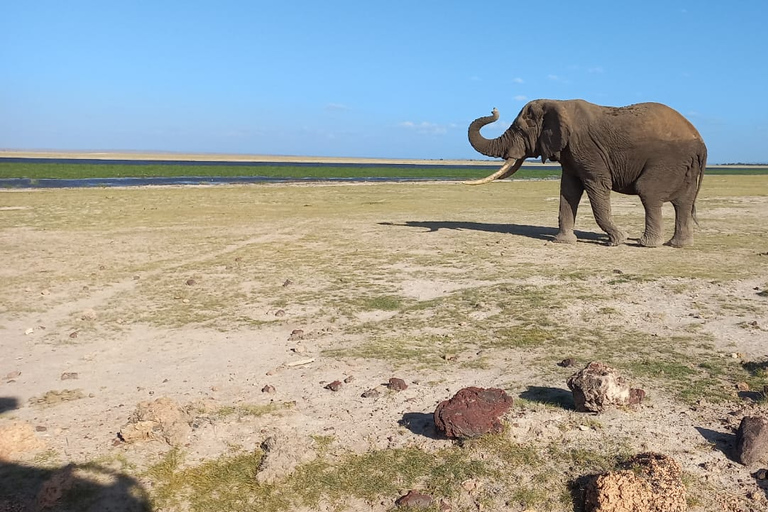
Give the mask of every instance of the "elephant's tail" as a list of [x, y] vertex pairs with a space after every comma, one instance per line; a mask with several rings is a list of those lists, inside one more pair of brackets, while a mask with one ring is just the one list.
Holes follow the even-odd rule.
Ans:
[[707, 148], [702, 143], [702, 150], [696, 155], [696, 162], [694, 162], [694, 172], [696, 172], [697, 187], [692, 206], [692, 217], [697, 226], [700, 226], [696, 213], [696, 202], [703, 180], [707, 159]]

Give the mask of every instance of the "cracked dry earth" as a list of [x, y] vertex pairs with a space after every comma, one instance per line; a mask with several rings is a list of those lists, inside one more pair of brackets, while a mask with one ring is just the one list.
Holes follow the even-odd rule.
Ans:
[[[583, 203], [575, 245], [554, 245], [558, 182], [513, 181], [472, 188], [453, 183], [0, 191], [0, 473], [0, 510], [19, 510], [31, 503], [60, 510], [265, 510], [388, 510], [411, 488], [435, 496], [433, 510], [582, 510], [581, 477], [612, 469], [618, 461], [647, 450], [672, 456], [682, 468], [690, 510], [766, 510], [766, 491], [752, 474], [763, 466], [743, 467], [731, 458], [735, 430], [744, 415], [768, 414], [762, 394], [768, 357], [768, 176], [709, 176], [701, 192], [696, 246], [684, 249], [637, 247], [644, 219], [638, 198], [613, 196], [614, 216], [630, 235], [628, 244], [609, 248]], [[515, 399], [502, 433], [490, 440], [464, 444], [437, 437], [431, 417], [436, 405], [466, 386], [501, 387]], [[639, 407], [589, 415], [575, 412], [565, 380], [593, 359], [615, 367], [648, 397]], [[213, 464], [239, 453], [269, 453], [234, 507], [217, 487], [202, 492], [191, 480], [174, 494], [157, 468], [171, 454], [184, 454], [177, 471]], [[181, 436], [125, 442], [118, 436], [141, 402], [170, 398], [187, 417]], [[454, 470], [441, 473], [426, 462], [372, 469], [358, 462], [386, 455], [424, 454], [457, 460]], [[346, 465], [355, 469], [353, 481], [334, 480], [305, 495], [296, 477], [312, 467], [317, 474], [338, 475]], [[398, 392], [385, 386], [391, 377], [403, 378], [408, 387]], [[663, 211], [671, 237], [672, 208]], [[574, 358], [574, 368], [557, 366], [564, 358]], [[267, 484], [274, 502], [260, 501]], [[85, 480], [90, 492], [71, 493]], [[54, 478], [69, 478], [69, 484], [51, 485]]]

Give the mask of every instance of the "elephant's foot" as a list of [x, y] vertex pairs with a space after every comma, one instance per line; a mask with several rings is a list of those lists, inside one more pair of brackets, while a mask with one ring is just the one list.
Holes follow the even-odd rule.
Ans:
[[608, 246], [617, 246], [623, 244], [626, 240], [626, 234], [621, 231], [617, 231], [613, 233], [608, 233], [609, 239]]
[[674, 237], [664, 244], [676, 248], [680, 248], [693, 245], [693, 241], [692, 237], [686, 238], [678, 237]]
[[644, 247], [659, 247], [662, 243], [662, 236], [652, 236], [644, 233], [639, 240], [639, 244]]
[[565, 232], [560, 232], [554, 237], [553, 241], [556, 243], [571, 244], [575, 244], [577, 241], [577, 236], [572, 232], [563, 233]]

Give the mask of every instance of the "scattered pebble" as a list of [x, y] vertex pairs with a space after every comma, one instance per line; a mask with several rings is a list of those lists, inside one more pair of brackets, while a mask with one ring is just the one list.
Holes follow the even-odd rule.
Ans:
[[366, 398], [376, 398], [380, 396], [380, 393], [378, 389], [374, 388], [367, 390], [361, 394], [361, 397]]
[[306, 352], [306, 347], [305, 347], [301, 345], [298, 345], [290, 350], [292, 350], [292, 352], [301, 354]]
[[285, 310], [281, 309], [278, 309], [274, 314], [275, 317], [284, 317], [286, 314]]
[[283, 287], [287, 287], [293, 284], [293, 281], [289, 279], [286, 279], [282, 285]]
[[340, 390], [342, 386], [342, 382], [337, 380], [326, 385], [325, 388], [330, 390], [336, 392]]
[[62, 381], [65, 380], [76, 380], [79, 378], [79, 374], [75, 372], [66, 372], [62, 374], [60, 378]]
[[272, 394], [276, 392], [276, 390], [274, 386], [270, 385], [266, 385], [262, 388], [261, 392], [266, 393]]
[[194, 279], [189, 279], [186, 281], [186, 285], [191, 286], [195, 285], [196, 284], [196, 280]]
[[44, 296], [50, 295], [51, 291], [47, 289], [43, 289], [40, 293]]
[[566, 358], [559, 362], [558, 365], [559, 366], [566, 368], [575, 366], [576, 362], [574, 358]]
[[25, 331], [25, 335], [30, 335], [34, 333], [34, 328], [27, 328]]
[[355, 377], [351, 375], [344, 379], [344, 383], [350, 383], [354, 381], [355, 379]]
[[12, 371], [5, 376], [5, 380], [8, 380], [17, 378], [22, 375], [20, 371]]
[[97, 316], [97, 314], [94, 309], [85, 309], [81, 314], [81, 319], [85, 321], [95, 320]]
[[35, 429], [36, 432], [45, 432], [47, 431], [47, 427], [43, 426], [36, 426]]
[[76, 339], [78, 337], [79, 333], [79, 331], [74, 331], [69, 334], [69, 338], [74, 339]]
[[414, 490], [410, 490], [407, 494], [397, 499], [395, 503], [397, 507], [418, 508], [427, 508], [431, 506], [432, 502], [432, 496], [426, 495]]

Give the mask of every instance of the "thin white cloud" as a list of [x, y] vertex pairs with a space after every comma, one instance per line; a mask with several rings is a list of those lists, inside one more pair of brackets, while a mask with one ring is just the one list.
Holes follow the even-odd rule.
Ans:
[[562, 80], [558, 75], [552, 74], [550, 74], [546, 77], [550, 80], [555, 81], [560, 81]]
[[524, 80], [521, 78], [517, 77], [513, 79], [512, 82], [520, 84], [524, 83]]
[[523, 95], [515, 95], [513, 99], [517, 101], [525, 101], [528, 99], [527, 96]]
[[604, 69], [600, 66], [595, 66], [588, 69], [588, 73], [598, 74], [602, 74], [604, 71]]

